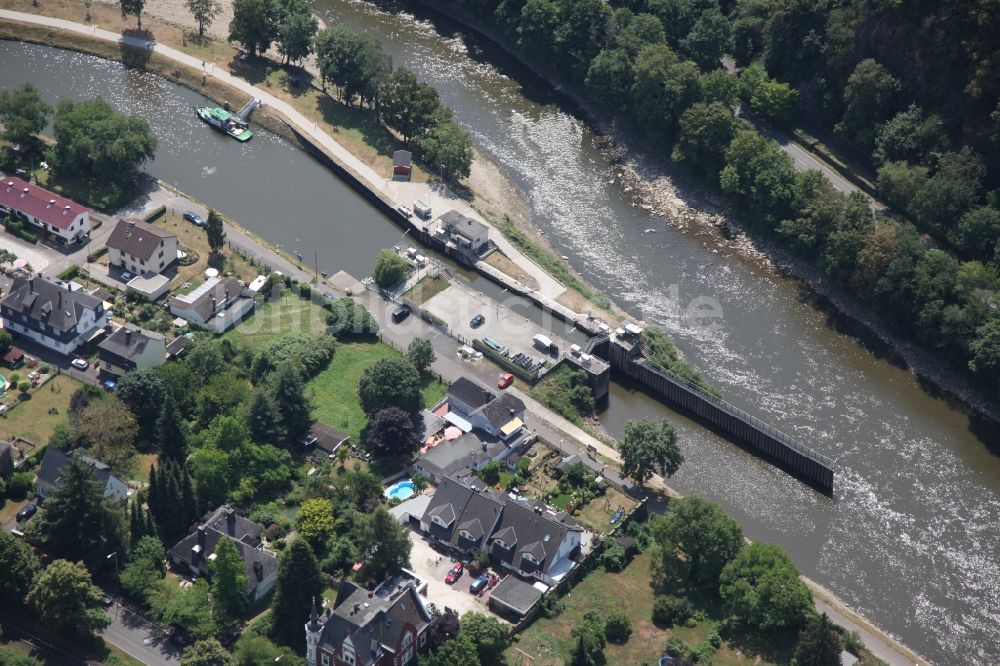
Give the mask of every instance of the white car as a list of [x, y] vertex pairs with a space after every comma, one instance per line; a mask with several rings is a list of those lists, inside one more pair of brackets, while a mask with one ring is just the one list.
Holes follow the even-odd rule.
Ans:
[[136, 276], [128, 271], [123, 271], [120, 275], [121, 280], [126, 283], [132, 280]]
[[78, 357], [71, 360], [71, 365], [75, 368], [81, 370], [86, 370], [89, 366], [89, 362], [83, 358]]
[[397, 210], [407, 219], [413, 216], [413, 212], [407, 206], [403, 205], [397, 206]]

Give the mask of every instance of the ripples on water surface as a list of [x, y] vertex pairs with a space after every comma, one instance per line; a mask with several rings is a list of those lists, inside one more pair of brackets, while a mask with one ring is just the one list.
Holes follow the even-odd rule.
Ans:
[[[999, 664], [1000, 552], [1000, 464], [968, 430], [968, 419], [922, 392], [912, 377], [830, 329], [825, 315], [804, 303], [795, 284], [741, 258], [716, 235], [679, 234], [630, 204], [586, 126], [554, 104], [544, 88], [488, 45], [459, 33], [455, 25], [383, 13], [369, 4], [347, 0], [318, 0], [315, 6], [325, 18], [379, 36], [397, 65], [406, 65], [435, 86], [480, 147], [502, 165], [528, 197], [535, 222], [578, 271], [629, 310], [665, 324], [684, 353], [732, 400], [839, 461], [836, 500], [824, 499], [765, 464], [681, 419], [687, 462], [673, 482], [680, 490], [712, 497], [739, 518], [752, 538], [774, 541], [788, 548], [804, 571], [936, 663]], [[695, 332], [661, 316], [672, 308], [668, 286], [678, 284], [682, 304], [699, 295], [718, 299], [725, 314], [714, 333]], [[639, 393], [615, 386], [605, 423], [618, 432], [629, 417], [666, 413], [658, 403]]]

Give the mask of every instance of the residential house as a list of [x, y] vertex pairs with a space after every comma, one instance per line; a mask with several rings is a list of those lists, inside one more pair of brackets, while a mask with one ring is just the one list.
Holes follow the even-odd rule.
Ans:
[[502, 441], [495, 439], [484, 441], [471, 431], [451, 440], [445, 439], [430, 447], [418, 457], [413, 466], [414, 471], [424, 476], [434, 484], [440, 484], [448, 476], [464, 476], [463, 472], [474, 472], [481, 469], [492, 460], [503, 460], [513, 452], [513, 448]]
[[38, 186], [14, 177], [8, 177], [0, 181], [0, 212], [25, 221], [43, 232], [42, 236], [59, 243], [67, 245], [80, 241], [91, 229], [89, 216], [90, 212], [87, 208]]
[[565, 512], [554, 513], [541, 502], [529, 503], [506, 494], [493, 493], [473, 479], [463, 480], [447, 476], [437, 489], [421, 520], [421, 527], [430, 540], [462, 555], [470, 556], [480, 549], [486, 549], [506, 568], [526, 578], [533, 578], [550, 585], [559, 581], [573, 569], [581, 546], [582, 528]]
[[240, 281], [230, 278], [211, 277], [190, 293], [182, 296], [176, 296], [169, 301], [169, 308], [171, 313], [188, 321], [208, 328], [217, 333], [222, 333], [235, 325], [254, 309], [254, 301], [252, 295], [244, 289]]
[[502, 393], [499, 397], [488, 389], [466, 378], [462, 377], [451, 384], [448, 391], [447, 402], [451, 414], [457, 415], [466, 421], [471, 427], [480, 429], [488, 435], [509, 443], [519, 438], [524, 431], [524, 415], [527, 407], [520, 399], [509, 393]]
[[50, 445], [45, 450], [38, 472], [36, 482], [38, 496], [43, 501], [51, 496], [61, 485], [63, 470], [69, 463], [72, 456], [82, 460], [92, 466], [95, 479], [104, 485], [104, 497], [124, 502], [128, 499], [128, 487], [126, 483], [113, 475], [109, 466], [103, 462], [86, 455], [79, 450], [68, 454]]
[[347, 443], [351, 437], [331, 427], [319, 422], [314, 422], [310, 428], [307, 437], [316, 439], [310, 444], [320, 451], [330, 456], [335, 455], [341, 446]]
[[147, 273], [157, 274], [162, 272], [178, 259], [178, 243], [177, 236], [146, 222], [134, 219], [120, 219], [106, 242], [109, 252], [109, 264], [139, 275]]
[[185, 537], [170, 549], [169, 554], [174, 565], [185, 567], [196, 575], [210, 578], [212, 574], [210, 563], [215, 560], [215, 548], [221, 539], [231, 539], [245, 564], [245, 581], [244, 594], [248, 600], [255, 601], [263, 598], [272, 590], [277, 576], [278, 559], [263, 551], [263, 542], [260, 536], [263, 530], [262, 526], [240, 515], [231, 507], [224, 505], [210, 514]]
[[0, 302], [0, 311], [6, 330], [23, 335], [48, 348], [66, 355], [71, 354], [103, 324], [105, 310], [101, 300], [85, 293], [81, 290], [73, 291], [50, 280], [38, 277], [30, 278], [17, 277], [13, 282], [10, 291]]
[[98, 345], [97, 349], [101, 370], [109, 374], [120, 376], [132, 371], [156, 367], [166, 362], [166, 343], [163, 335], [145, 330], [130, 324], [120, 327]]
[[447, 243], [452, 244], [461, 249], [477, 253], [488, 245], [488, 236], [489, 228], [485, 223], [462, 214], [454, 210], [450, 210], [440, 216], [440, 233], [448, 238]]
[[341, 580], [334, 605], [321, 615], [314, 606], [309, 620], [305, 626], [308, 666], [403, 666], [414, 661], [417, 652], [425, 649], [427, 642], [427, 631], [432, 619], [413, 583], [407, 584], [390, 596], [383, 597], [362, 588], [347, 580]]

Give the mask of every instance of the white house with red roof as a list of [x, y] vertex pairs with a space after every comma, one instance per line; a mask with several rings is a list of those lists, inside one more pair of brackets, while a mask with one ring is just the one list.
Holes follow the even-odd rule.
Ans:
[[23, 219], [42, 230], [48, 239], [67, 244], [72, 244], [81, 240], [83, 236], [91, 230], [88, 208], [38, 186], [15, 177], [4, 177], [0, 182], [0, 212]]

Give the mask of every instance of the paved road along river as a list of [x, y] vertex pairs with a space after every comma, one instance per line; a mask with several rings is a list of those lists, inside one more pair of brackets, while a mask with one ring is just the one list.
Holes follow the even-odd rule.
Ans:
[[[779, 542], [791, 551], [801, 569], [932, 660], [942, 663], [997, 663], [1000, 649], [991, 636], [997, 623], [1000, 534], [991, 523], [1000, 509], [1000, 464], [968, 430], [968, 419], [922, 392], [911, 376], [831, 328], [825, 316], [801, 301], [798, 286], [747, 260], [721, 237], [677, 232], [632, 206], [586, 127], [555, 104], [531, 77], [451, 26], [384, 14], [363, 3], [328, 0], [319, 8], [326, 18], [380, 35], [397, 64], [407, 64], [436, 85], [476, 140], [528, 195], [534, 219], [579, 271], [626, 307], [667, 325], [685, 353], [737, 404], [759, 412], [840, 463], [837, 497], [831, 501], [670, 412], [642, 394], [616, 386], [603, 420], [613, 433], [638, 414], [677, 418], [688, 461], [674, 480], [679, 490], [715, 498], [740, 520], [751, 538]], [[320, 269], [366, 275], [377, 249], [397, 242], [400, 232], [311, 159], [265, 131], [243, 146], [215, 134], [195, 120], [190, 107], [203, 101], [196, 93], [98, 59], [30, 45], [0, 43], [0, 88], [31, 80], [50, 98], [105, 96], [119, 109], [147, 116], [162, 142], [149, 172], [216, 206], [262, 236], [292, 251], [318, 250]], [[669, 286], [677, 284], [684, 304], [699, 295], [717, 299], [724, 315], [714, 331], [689, 330], [673, 318]], [[645, 228], [656, 226], [658, 234], [642, 235]]]

